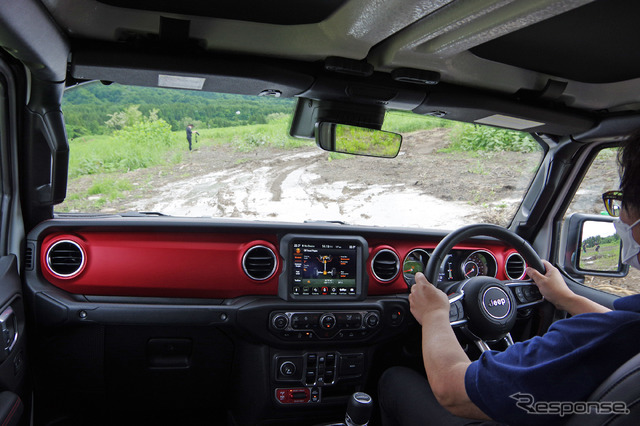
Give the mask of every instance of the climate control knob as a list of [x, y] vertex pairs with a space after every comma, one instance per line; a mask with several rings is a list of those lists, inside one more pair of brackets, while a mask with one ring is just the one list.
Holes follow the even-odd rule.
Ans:
[[335, 327], [336, 323], [336, 318], [334, 314], [332, 313], [325, 313], [321, 315], [319, 322], [322, 329], [332, 329]]
[[282, 314], [278, 314], [273, 317], [272, 322], [273, 326], [277, 329], [280, 330], [285, 329], [288, 324], [288, 319], [286, 315]]

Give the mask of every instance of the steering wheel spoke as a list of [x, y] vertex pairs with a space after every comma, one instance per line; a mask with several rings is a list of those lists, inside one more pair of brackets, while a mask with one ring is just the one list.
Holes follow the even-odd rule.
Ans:
[[514, 295], [516, 300], [516, 308], [521, 309], [542, 303], [544, 299], [536, 285], [532, 282], [528, 281], [508, 281], [510, 282], [505, 282], [506, 286], [510, 288]]
[[510, 346], [514, 345], [514, 341], [510, 333], [508, 333], [504, 336], [503, 341], [505, 342], [506, 346]]
[[465, 332], [471, 339], [474, 343], [481, 353], [487, 351], [492, 350], [488, 343], [502, 343], [506, 347], [514, 345], [514, 341], [510, 333], [508, 333], [502, 338], [495, 342], [489, 342], [481, 339], [476, 336], [466, 328]]

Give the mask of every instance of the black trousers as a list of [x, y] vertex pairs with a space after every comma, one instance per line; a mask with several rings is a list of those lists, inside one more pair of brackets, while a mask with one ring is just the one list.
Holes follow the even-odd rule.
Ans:
[[383, 374], [378, 385], [379, 389], [378, 396], [380, 405], [382, 422], [383, 426], [414, 426], [437, 425], [455, 426], [470, 425], [497, 426], [501, 424], [495, 422], [470, 419], [459, 417], [452, 414], [438, 403], [425, 376], [411, 369], [403, 367], [392, 367]]

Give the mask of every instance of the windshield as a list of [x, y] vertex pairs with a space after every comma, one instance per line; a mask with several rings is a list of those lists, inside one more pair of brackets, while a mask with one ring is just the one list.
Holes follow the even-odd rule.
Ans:
[[320, 150], [313, 140], [290, 138], [288, 132], [295, 100], [113, 85], [89, 84], [66, 91], [63, 106], [70, 146], [70, 165], [67, 199], [55, 209], [59, 213], [119, 213], [133, 211], [155, 212], [178, 216], [233, 218], [296, 222], [311, 221], [338, 221], [358, 225], [452, 229], [466, 224], [482, 222], [508, 225], [541, 161], [542, 149], [528, 134], [422, 116], [406, 112], [389, 112], [382, 130], [402, 133], [403, 143], [400, 154], [394, 159], [350, 156]]

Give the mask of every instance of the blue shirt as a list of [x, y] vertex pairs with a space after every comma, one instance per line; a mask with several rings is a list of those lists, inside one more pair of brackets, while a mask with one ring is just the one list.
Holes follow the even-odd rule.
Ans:
[[527, 341], [514, 344], [503, 352], [487, 351], [468, 367], [465, 376], [465, 387], [470, 400], [494, 420], [514, 425], [546, 424], [551, 425], [564, 423], [567, 418], [556, 415], [529, 414], [525, 406], [531, 407], [533, 403], [543, 402], [586, 401], [591, 393], [622, 364], [640, 352], [640, 294], [617, 299], [614, 303], [614, 310], [605, 314], [588, 313], [555, 322], [543, 336], [537, 336]]

